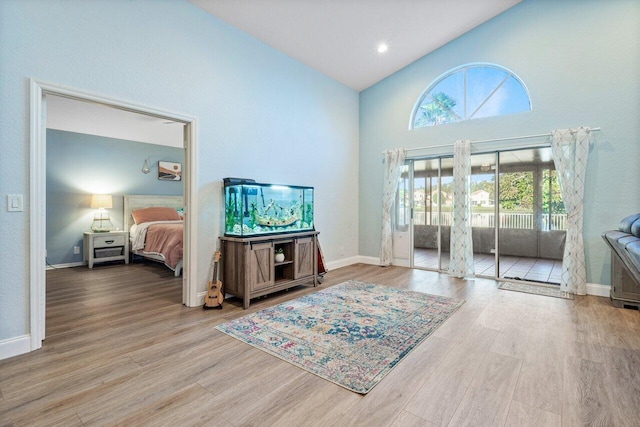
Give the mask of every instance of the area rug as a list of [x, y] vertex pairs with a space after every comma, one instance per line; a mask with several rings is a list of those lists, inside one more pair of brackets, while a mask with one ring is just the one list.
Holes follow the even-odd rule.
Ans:
[[498, 287], [500, 289], [520, 292], [566, 299], [574, 299], [573, 294], [559, 290], [559, 286], [541, 285], [533, 285], [524, 283], [504, 282], [499, 282]]
[[432, 295], [352, 280], [248, 315], [217, 326], [220, 331], [357, 393], [366, 394], [408, 354], [463, 304], [464, 300]]

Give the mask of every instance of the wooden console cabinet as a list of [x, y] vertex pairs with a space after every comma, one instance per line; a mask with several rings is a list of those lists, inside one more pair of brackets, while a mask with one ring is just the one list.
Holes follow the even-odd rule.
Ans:
[[[221, 237], [221, 276], [224, 292], [243, 298], [243, 306], [245, 310], [249, 307], [251, 299], [296, 286], [303, 283], [312, 283], [317, 286], [317, 231], [271, 236], [265, 236], [245, 238], [227, 237]], [[275, 253], [281, 249], [285, 257], [283, 262], [275, 262]]]

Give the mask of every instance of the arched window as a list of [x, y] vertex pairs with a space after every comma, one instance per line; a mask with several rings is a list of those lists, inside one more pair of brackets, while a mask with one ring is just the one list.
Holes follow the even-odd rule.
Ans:
[[480, 118], [514, 113], [531, 110], [530, 99], [526, 87], [519, 77], [506, 68], [493, 64], [475, 63], [461, 66], [453, 69], [442, 75], [432, 83], [428, 87], [418, 99], [411, 116], [409, 129], [412, 129]]

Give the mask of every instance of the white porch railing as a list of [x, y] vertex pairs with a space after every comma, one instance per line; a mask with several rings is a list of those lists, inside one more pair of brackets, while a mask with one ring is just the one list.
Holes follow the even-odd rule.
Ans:
[[[534, 217], [533, 213], [514, 213], [507, 212], [499, 214], [500, 220], [500, 228], [525, 229], [534, 229]], [[435, 225], [450, 226], [452, 222], [452, 212], [433, 213], [428, 215], [424, 212], [414, 212], [414, 225]], [[553, 214], [551, 215], [543, 215], [540, 229], [544, 231], [553, 230], [566, 230], [566, 214]], [[495, 228], [495, 213], [472, 213], [472, 227], [482, 227]]]

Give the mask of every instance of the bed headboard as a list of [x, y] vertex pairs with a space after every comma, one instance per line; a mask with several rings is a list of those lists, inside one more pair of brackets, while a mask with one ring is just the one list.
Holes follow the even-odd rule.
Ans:
[[149, 207], [170, 207], [178, 209], [184, 207], [183, 202], [183, 196], [153, 195], [124, 195], [124, 213], [123, 218], [125, 231], [129, 231], [130, 228], [134, 223], [131, 213], [133, 210]]

